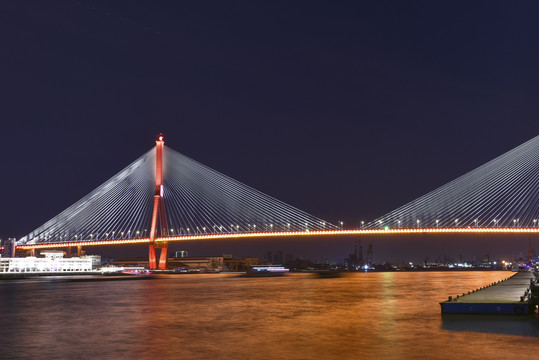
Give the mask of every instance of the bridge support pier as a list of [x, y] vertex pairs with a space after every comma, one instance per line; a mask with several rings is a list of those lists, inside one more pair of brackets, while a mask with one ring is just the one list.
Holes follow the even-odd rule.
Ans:
[[159, 262], [159, 267], [158, 265], [159, 270], [167, 270], [168, 260], [168, 242], [165, 242], [162, 248], [161, 247], [161, 252]]
[[156, 269], [157, 267], [156, 256], [155, 245], [154, 243], [150, 243], [149, 248], [149, 268], [152, 269]]
[[[167, 270], [168, 254], [168, 242], [158, 243], [154, 242], [157, 236], [157, 223], [160, 222], [161, 232], [161, 236], [167, 236], [167, 228], [163, 192], [163, 176], [162, 172], [164, 141], [162, 135], [158, 135], [156, 142], [156, 183], [154, 197], [154, 202], [149, 243], [149, 268], [153, 270], [157, 269], [162, 270]], [[161, 248], [159, 263], [157, 262], [156, 253], [156, 248]]]
[[67, 249], [67, 257], [70, 258], [72, 257], [71, 252], [71, 246], [68, 246]]
[[82, 246], [80, 245], [78, 246], [77, 247], [77, 255], [78, 257], [82, 256]]

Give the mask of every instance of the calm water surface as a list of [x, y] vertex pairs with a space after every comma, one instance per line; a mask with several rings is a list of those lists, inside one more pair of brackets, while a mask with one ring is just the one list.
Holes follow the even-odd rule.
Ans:
[[439, 302], [446, 300], [448, 295], [455, 295], [509, 276], [508, 272], [417, 272], [413, 273], [354, 273], [338, 278], [322, 279], [309, 274], [292, 274], [277, 278], [242, 278], [232, 275], [215, 274], [203, 275], [172, 275], [157, 279], [140, 281], [68, 282], [53, 280], [0, 281], [0, 359], [9, 359], [308, 359], [455, 359], [534, 358], [539, 350], [539, 326], [537, 317], [441, 317]]

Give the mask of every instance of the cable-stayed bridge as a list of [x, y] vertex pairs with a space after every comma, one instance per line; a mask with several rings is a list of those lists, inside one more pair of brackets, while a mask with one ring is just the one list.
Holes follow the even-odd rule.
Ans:
[[[52, 219], [17, 241], [17, 249], [36, 249], [80, 246], [148, 243], [150, 268], [166, 268], [168, 244], [172, 241], [235, 238], [371, 234], [450, 233], [539, 233], [539, 140], [538, 136], [451, 182], [357, 229], [344, 229], [287, 204], [241, 183], [164, 146], [163, 135], [156, 139], [156, 146], [96, 189]], [[157, 262], [156, 251], [160, 247], [161, 255]]]

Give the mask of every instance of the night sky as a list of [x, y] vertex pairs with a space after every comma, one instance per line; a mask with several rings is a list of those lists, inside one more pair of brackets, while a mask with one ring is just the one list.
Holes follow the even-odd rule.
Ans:
[[[0, 238], [20, 237], [44, 223], [128, 165], [153, 146], [156, 133], [164, 132], [166, 145], [244, 183], [328, 221], [344, 221], [346, 227], [358, 227], [361, 220], [369, 221], [471, 170], [539, 134], [539, 3], [535, 1], [364, 1], [337, 2], [305, 1], [133, 1], [17, 0], [0, 4], [0, 143], [2, 158], [0, 177]], [[374, 244], [376, 261], [460, 253], [471, 256], [488, 253], [503, 256], [527, 251], [528, 239], [417, 238], [367, 239]], [[353, 238], [287, 242], [181, 244], [195, 255], [230, 251], [238, 255], [262, 256], [268, 250], [339, 260], [353, 250]]]

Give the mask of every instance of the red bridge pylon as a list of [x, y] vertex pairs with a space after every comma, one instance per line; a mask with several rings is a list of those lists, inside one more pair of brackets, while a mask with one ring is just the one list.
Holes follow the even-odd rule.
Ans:
[[[159, 216], [161, 231], [161, 236], [167, 236], [167, 228], [163, 192], [163, 180], [162, 171], [164, 142], [164, 138], [161, 133], [156, 140], [156, 181], [154, 197], [154, 202], [151, 226], [149, 246], [149, 268], [154, 269], [167, 270], [168, 250], [168, 242], [155, 242], [155, 238], [157, 237], [157, 222]], [[157, 263], [156, 254], [156, 248], [161, 248], [159, 263]]]

